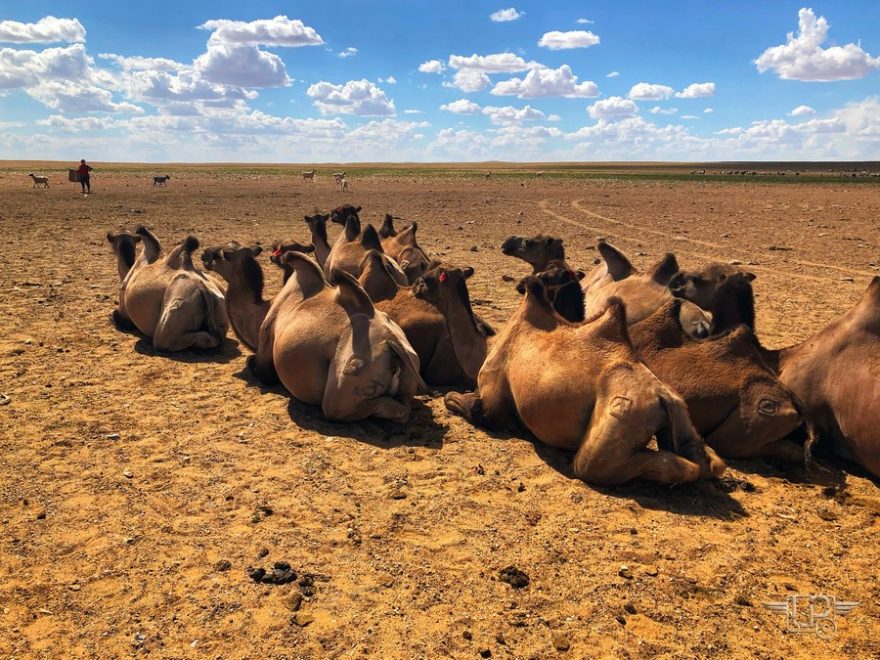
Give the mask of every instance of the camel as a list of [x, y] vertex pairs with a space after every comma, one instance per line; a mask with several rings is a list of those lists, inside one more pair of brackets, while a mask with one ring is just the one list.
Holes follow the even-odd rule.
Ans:
[[[122, 327], [132, 326], [151, 339], [156, 350], [172, 352], [193, 348], [211, 349], [220, 346], [224, 341], [229, 324], [224, 307], [224, 296], [215, 283], [192, 264], [192, 252], [198, 248], [198, 240], [192, 235], [162, 258], [161, 244], [145, 226], [139, 226], [135, 232], [143, 244], [142, 252], [127, 269], [120, 285], [118, 309], [113, 314], [114, 320]], [[122, 263], [127, 263], [130, 256], [131, 239], [108, 234], [108, 239], [117, 255], [119, 274], [123, 273]]]
[[573, 270], [566, 261], [562, 239], [541, 235], [530, 238], [510, 235], [502, 244], [501, 249], [504, 254], [518, 258], [530, 264], [533, 269], [532, 274], [540, 277], [557, 312], [569, 321], [576, 322], [583, 321], [585, 316], [585, 297], [579, 282], [586, 276], [583, 272]]
[[345, 204], [333, 209], [330, 213], [329, 217], [331, 221], [344, 227], [351, 216], [355, 217], [360, 228], [360, 220], [359, 213], [362, 209], [361, 205], [356, 207], [350, 204]]
[[398, 263], [405, 274], [409, 283], [413, 283], [430, 268], [432, 262], [417, 242], [416, 235], [418, 228], [418, 223], [413, 221], [399, 232], [395, 229], [393, 222], [394, 217], [387, 213], [379, 232], [379, 234], [384, 252]]
[[[794, 463], [805, 463], [805, 448], [788, 437], [805, 424], [803, 403], [764, 363], [755, 345], [752, 331], [745, 324], [702, 340], [690, 338], [685, 332], [680, 321], [681, 300], [673, 298], [650, 316], [628, 329], [633, 344], [650, 369], [685, 399], [693, 425], [717, 453], [726, 458], [771, 457]], [[807, 438], [812, 435], [807, 423]]]
[[[880, 476], [880, 416], [875, 412], [880, 404], [880, 279], [875, 277], [857, 303], [839, 318], [801, 343], [779, 350], [765, 349], [756, 338], [755, 343], [765, 362], [802, 401], [821, 441], [826, 441], [834, 453], [861, 466], [876, 477]], [[754, 295], [751, 284], [755, 275], [727, 265], [712, 264], [702, 271], [683, 274], [674, 284], [676, 294], [718, 310], [723, 318], [754, 325]]]
[[295, 240], [285, 244], [281, 241], [275, 241], [272, 246], [272, 251], [270, 255], [270, 261], [274, 264], [282, 268], [283, 274], [282, 283], [286, 283], [293, 271], [282, 259], [284, 253], [288, 251], [294, 251], [306, 254], [315, 252], [315, 248], [313, 244], [304, 245]]
[[403, 332], [384, 312], [377, 309], [352, 275], [338, 269], [331, 271], [331, 284], [318, 264], [307, 256], [296, 252], [287, 252], [283, 259], [295, 272], [273, 300], [260, 328], [256, 354], [248, 361], [256, 376], [267, 383], [280, 382], [298, 401], [321, 406], [325, 417], [330, 421], [349, 422], [361, 420], [371, 416], [406, 423], [410, 417], [412, 396], [427, 389], [419, 374], [419, 359]]
[[305, 215], [304, 219], [310, 231], [311, 238], [311, 242], [314, 247], [315, 258], [319, 265], [323, 268], [331, 250], [332, 249], [328, 241], [327, 228], [327, 222], [330, 217], [328, 214], [322, 214], [318, 213], [311, 216]]
[[[586, 316], [594, 316], [604, 308], [611, 297], [619, 297], [627, 307], [627, 322], [632, 325], [646, 318], [673, 297], [667, 285], [671, 278], [680, 270], [675, 255], [668, 253], [645, 273], [639, 273], [623, 253], [606, 241], [599, 241], [597, 245], [602, 261], [582, 280], [581, 285], [586, 297]], [[702, 339], [711, 333], [712, 321], [707, 313], [694, 304], [681, 306], [682, 324], [689, 336]]]
[[460, 385], [473, 385], [473, 378], [469, 379], [457, 359], [444, 315], [435, 305], [415, 296], [412, 287], [403, 287], [395, 280], [386, 256], [374, 250], [369, 250], [361, 266], [360, 284], [374, 302], [377, 309], [384, 312], [401, 327], [419, 357], [422, 376], [426, 383], [439, 386]]
[[[625, 307], [618, 298], [609, 299], [607, 307], [595, 317], [582, 323], [569, 323], [554, 310], [541, 280], [531, 275], [523, 281], [524, 299], [493, 343], [477, 378], [478, 392], [446, 394], [446, 408], [485, 428], [499, 428], [515, 415], [538, 440], [553, 447], [574, 451], [573, 470], [576, 477], [597, 485], [617, 485], [639, 477], [671, 485], [719, 475], [725, 466], [711, 448], [707, 447], [691, 424], [684, 401], [658, 378], [640, 361], [627, 336]], [[646, 448], [655, 435], [659, 450]], [[455, 284], [449, 277], [440, 286]]]
[[[329, 275], [332, 270], [337, 269], [347, 272], [356, 278], [360, 275], [360, 267], [368, 250], [374, 250], [382, 254], [383, 250], [377, 231], [370, 223], [361, 233], [360, 223], [356, 216], [352, 215], [347, 219], [343, 233], [333, 245], [324, 266], [325, 273]], [[395, 281], [401, 285], [407, 285], [408, 281], [405, 274], [397, 263], [388, 258], [387, 263], [393, 272]]]
[[111, 245], [114, 253], [117, 257], [117, 266], [120, 282], [122, 282], [135, 262], [136, 256], [136, 245], [141, 242], [141, 236], [125, 231], [115, 233], [108, 232], [106, 236], [108, 241]]

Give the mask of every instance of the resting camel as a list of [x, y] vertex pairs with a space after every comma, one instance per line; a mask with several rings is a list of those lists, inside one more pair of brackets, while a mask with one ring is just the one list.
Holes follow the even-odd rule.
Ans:
[[403, 332], [385, 313], [377, 309], [355, 279], [344, 271], [332, 270], [330, 284], [318, 264], [302, 253], [287, 252], [283, 258], [295, 271], [272, 302], [260, 328], [256, 354], [249, 362], [255, 374], [265, 382], [280, 382], [297, 400], [320, 406], [327, 420], [343, 422], [357, 421], [372, 416], [406, 423], [410, 416], [412, 396], [427, 388], [419, 375], [419, 359]]
[[585, 316], [585, 297], [579, 281], [585, 277], [583, 272], [573, 270], [566, 261], [562, 239], [541, 235], [530, 238], [510, 235], [502, 244], [501, 249], [504, 254], [518, 258], [530, 264], [533, 268], [532, 275], [545, 274], [541, 277], [555, 310], [566, 319], [573, 322], [583, 321]]
[[412, 287], [404, 287], [398, 284], [388, 263], [388, 257], [374, 250], [369, 250], [361, 266], [360, 284], [374, 302], [377, 309], [387, 313], [390, 318], [401, 327], [419, 357], [422, 376], [426, 383], [434, 385], [473, 385], [474, 380], [466, 375], [456, 356], [443, 313], [433, 304], [415, 296]]
[[305, 215], [304, 219], [310, 231], [312, 244], [314, 248], [315, 258], [319, 265], [323, 268], [331, 251], [331, 247], [328, 241], [327, 228], [326, 224], [330, 216], [325, 214], [316, 214], [311, 216]]
[[804, 407], [798, 399], [764, 363], [756, 347], [752, 331], [745, 324], [702, 340], [690, 338], [683, 330], [680, 319], [680, 307], [683, 301], [675, 299], [666, 303], [646, 319], [630, 327], [629, 331], [633, 344], [650, 369], [684, 398], [693, 424], [713, 449], [725, 458], [770, 457], [796, 463], [805, 463], [805, 448], [788, 437], [804, 424]]
[[[383, 249], [377, 232], [374, 227], [369, 223], [361, 233], [359, 220], [354, 216], [349, 216], [344, 228], [344, 232], [334, 244], [327, 258], [324, 268], [327, 274], [337, 269], [347, 272], [356, 278], [360, 275], [360, 267], [367, 251], [372, 250], [382, 253]], [[395, 281], [402, 286], [408, 284], [407, 277], [396, 262], [388, 258], [388, 265], [393, 270]]]
[[679, 272], [669, 281], [669, 289], [674, 296], [690, 301], [713, 315], [713, 332], [720, 333], [744, 323], [754, 331], [755, 325], [754, 296], [751, 283], [756, 276], [752, 273], [729, 264], [711, 263], [701, 271]]
[[131, 239], [109, 234], [107, 237], [117, 255], [119, 274], [125, 273], [120, 285], [118, 309], [113, 314], [114, 320], [123, 327], [132, 325], [145, 335], [152, 338], [154, 347], [161, 351], [178, 351], [190, 348], [214, 348], [220, 346], [225, 338], [229, 324], [224, 307], [224, 296], [217, 286], [192, 264], [192, 253], [198, 246], [198, 240], [191, 236], [163, 257], [160, 243], [148, 229], [140, 225], [135, 232], [143, 244], [143, 250], [130, 266], [126, 267], [131, 255]]
[[331, 222], [338, 224], [344, 227], [351, 216], [355, 217], [357, 221], [358, 231], [360, 227], [360, 220], [359, 213], [362, 209], [361, 205], [356, 207], [350, 204], [344, 204], [333, 209], [329, 215]]
[[[644, 273], [639, 273], [625, 255], [619, 250], [605, 241], [599, 241], [597, 245], [602, 261], [580, 282], [586, 297], [585, 315], [593, 317], [604, 308], [611, 297], [618, 297], [626, 304], [628, 324], [632, 325], [646, 318], [672, 297], [667, 285], [670, 280], [680, 269], [674, 254], [668, 253]], [[708, 314], [692, 303], [681, 307], [682, 325], [690, 336], [700, 338], [708, 336], [712, 328], [712, 321]]]
[[[669, 484], [680, 483], [720, 474], [725, 464], [706, 446], [690, 422], [684, 400], [656, 377], [640, 360], [628, 339], [624, 305], [614, 297], [598, 316], [582, 323], [569, 323], [553, 309], [540, 278], [530, 276], [523, 282], [525, 293], [522, 303], [493, 343], [477, 378], [477, 393], [447, 393], [445, 400], [448, 409], [483, 427], [498, 428], [515, 415], [542, 443], [575, 452], [573, 463], [574, 475], [588, 482], [605, 485], [621, 484], [637, 477]], [[646, 448], [655, 435], [659, 447], [657, 451]], [[439, 286], [449, 286], [449, 278]]]
[[395, 228], [393, 223], [394, 217], [387, 213], [379, 233], [384, 252], [397, 262], [407, 277], [408, 282], [412, 284], [429, 269], [432, 262], [417, 242], [416, 233], [418, 229], [418, 223], [414, 221], [399, 232]]
[[315, 248], [313, 244], [306, 245], [302, 244], [297, 241], [292, 241], [289, 243], [284, 243], [280, 241], [275, 241], [272, 246], [272, 252], [270, 255], [270, 261], [281, 268], [283, 272], [283, 276], [282, 283], [286, 283], [294, 270], [285, 263], [282, 258], [284, 253], [288, 251], [294, 251], [306, 254], [315, 252]]
[[[875, 277], [858, 302], [838, 319], [801, 343], [779, 350], [767, 350], [756, 341], [756, 345], [766, 363], [803, 403], [820, 439], [827, 442], [835, 453], [860, 465], [876, 477], [880, 477], [880, 381], [880, 278]], [[675, 293], [723, 311], [721, 315], [754, 324], [754, 296], [751, 286], [754, 275], [726, 265], [714, 264], [698, 273], [683, 273]]]

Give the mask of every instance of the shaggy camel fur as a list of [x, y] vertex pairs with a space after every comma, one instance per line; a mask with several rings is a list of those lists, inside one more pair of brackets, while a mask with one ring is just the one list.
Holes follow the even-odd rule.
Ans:
[[[706, 446], [690, 422], [684, 401], [649, 370], [637, 356], [627, 335], [624, 307], [620, 300], [611, 298], [606, 309], [595, 318], [580, 324], [571, 324], [554, 311], [541, 280], [530, 275], [524, 282], [525, 298], [494, 342], [478, 377], [478, 393], [449, 393], [446, 397], [447, 408], [481, 427], [500, 427], [515, 414], [539, 440], [554, 447], [574, 451], [573, 474], [589, 483], [611, 485], [641, 477], [669, 484], [685, 482], [722, 473], [725, 464]], [[655, 435], [660, 450], [650, 450], [646, 447]]]
[[345, 271], [333, 270], [331, 276], [334, 284], [329, 283], [317, 263], [301, 253], [287, 252], [283, 258], [295, 271], [271, 304], [260, 329], [256, 355], [249, 362], [255, 374], [265, 382], [280, 382], [298, 400], [320, 406], [327, 420], [344, 422], [357, 421], [372, 416], [406, 423], [410, 417], [412, 396], [427, 388], [419, 375], [419, 359], [403, 332], [384, 312], [377, 310], [355, 279]]
[[803, 405], [764, 363], [755, 345], [753, 333], [745, 324], [723, 334], [700, 340], [691, 339], [684, 331], [679, 318], [682, 300], [671, 300], [646, 319], [629, 328], [633, 344], [650, 369], [685, 399], [693, 424], [713, 449], [726, 458], [770, 457], [798, 463], [805, 463], [805, 447], [787, 438], [805, 423]]
[[422, 376], [426, 383], [439, 386], [459, 385], [472, 386], [474, 381], [467, 377], [454, 352], [445, 317], [435, 305], [414, 296], [412, 287], [401, 287], [395, 280], [387, 262], [389, 258], [371, 249], [364, 258], [359, 282], [374, 302], [377, 309], [384, 312], [401, 327], [419, 357]]
[[[586, 316], [594, 316], [604, 308], [611, 297], [619, 297], [626, 304], [628, 324], [632, 325], [646, 318], [673, 297], [666, 284], [680, 270], [674, 254], [668, 253], [645, 273], [639, 273], [624, 254], [618, 249], [604, 241], [600, 241], [596, 244], [603, 261], [581, 282], [586, 298]], [[693, 337], [702, 338], [711, 334], [712, 320], [707, 313], [693, 303], [681, 307], [681, 320], [686, 332]]]
[[[799, 344], [779, 350], [765, 349], [756, 339], [756, 346], [766, 363], [803, 403], [821, 441], [826, 441], [834, 453], [859, 464], [876, 477], [880, 477], [880, 413], [880, 346], [880, 278], [875, 277], [858, 302], [839, 318], [814, 335]], [[719, 311], [723, 318], [754, 324], [754, 295], [751, 285], [754, 275], [726, 265], [713, 264], [702, 271], [682, 274], [676, 294], [697, 301]]]
[[[135, 232], [143, 244], [143, 250], [124, 275], [120, 287], [118, 308], [112, 317], [122, 327], [132, 325], [145, 335], [152, 338], [154, 347], [161, 351], [178, 351], [190, 348], [214, 348], [220, 346], [225, 338], [229, 325], [224, 306], [224, 297], [218, 286], [192, 264], [192, 253], [198, 246], [198, 240], [191, 236], [163, 257], [160, 243], [148, 229], [140, 225]], [[120, 276], [124, 270], [118, 262], [128, 260], [130, 253], [126, 245], [131, 242], [108, 234], [108, 240], [116, 251]]]
[[[335, 269], [344, 271], [356, 278], [360, 276], [360, 267], [368, 250], [374, 250], [382, 254], [383, 249], [375, 228], [369, 223], [361, 233], [359, 220], [354, 216], [349, 216], [344, 228], [344, 232], [334, 244], [327, 259], [324, 269], [327, 275]], [[397, 263], [389, 259], [387, 263], [394, 273], [395, 281], [401, 285], [408, 285], [408, 279]]]
[[532, 274], [540, 277], [557, 312], [569, 321], [576, 322], [584, 321], [585, 315], [585, 298], [580, 282], [585, 276], [583, 272], [572, 269], [565, 260], [565, 253], [562, 239], [541, 235], [530, 238], [510, 235], [502, 244], [501, 249], [504, 254], [518, 258], [530, 264], [533, 269]]
[[393, 216], [387, 213], [379, 232], [380, 237], [384, 252], [398, 263], [405, 274], [409, 283], [413, 283], [431, 267], [431, 261], [418, 243], [416, 236], [418, 228], [418, 223], [414, 221], [399, 232], [395, 228], [393, 222]]
[[327, 222], [330, 216], [325, 214], [317, 214], [303, 217], [310, 231], [311, 237], [311, 242], [314, 248], [315, 259], [322, 268], [326, 265], [326, 262], [331, 250], [331, 247], [328, 241], [327, 226]]

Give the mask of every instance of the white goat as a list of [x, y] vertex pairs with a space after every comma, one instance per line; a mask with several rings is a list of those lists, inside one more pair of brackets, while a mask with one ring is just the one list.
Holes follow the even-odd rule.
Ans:
[[340, 172], [338, 173], [334, 173], [334, 178], [336, 183], [339, 185], [346, 176], [346, 172]]
[[167, 180], [171, 179], [170, 175], [166, 175], [162, 176], [153, 176], [153, 186], [159, 185], [163, 185], [163, 186], [167, 185]]
[[346, 178], [342, 178], [340, 181], [341, 187], [342, 192], [348, 192], [348, 182]]
[[313, 182], [315, 177], [316, 171], [314, 168], [313, 170], [309, 171], [303, 171], [302, 174], [302, 178], [304, 181], [308, 181]]
[[35, 175], [32, 173], [28, 175], [33, 179], [34, 183], [33, 187], [37, 187], [40, 185], [45, 188], [49, 188], [48, 180], [48, 176], [43, 175], [39, 176]]

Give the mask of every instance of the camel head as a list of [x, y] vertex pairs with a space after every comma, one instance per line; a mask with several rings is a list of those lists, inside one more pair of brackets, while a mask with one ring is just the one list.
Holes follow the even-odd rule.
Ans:
[[327, 240], [327, 230], [326, 225], [331, 215], [318, 213], [311, 216], [305, 215], [304, 220], [309, 228], [314, 242], [315, 239], [320, 239], [326, 242]]
[[257, 246], [253, 248], [243, 247], [236, 241], [230, 241], [224, 246], [218, 246], [206, 248], [202, 253], [201, 258], [204, 267], [207, 270], [215, 272], [229, 283], [232, 277], [234, 260], [238, 254], [240, 259], [245, 251], [254, 256], [259, 255], [263, 248]]
[[360, 222], [359, 213], [362, 207], [358, 206], [356, 207], [350, 204], [345, 204], [335, 208], [330, 212], [329, 219], [334, 223], [344, 226], [350, 216], [354, 216]]
[[502, 252], [506, 255], [516, 257], [529, 263], [537, 271], [544, 270], [548, 262], [555, 260], [565, 260], [565, 255], [562, 239], [541, 235], [530, 238], [511, 236], [505, 239], [501, 246]]
[[441, 265], [418, 278], [412, 288], [413, 295], [433, 304], [442, 310], [457, 299], [465, 303], [469, 311], [471, 307], [466, 281], [474, 274], [473, 268], [468, 267], [463, 269], [447, 267]]
[[107, 232], [106, 237], [112, 248], [117, 258], [120, 277], [122, 280], [134, 264], [136, 256], [136, 244], [142, 240], [140, 236], [124, 231], [115, 233]]
[[346, 409], [353, 410], [377, 405], [376, 399], [387, 397], [405, 406], [393, 420], [405, 423], [409, 418], [411, 398], [417, 393], [428, 389], [419, 375], [419, 359], [400, 327], [384, 313], [375, 309], [368, 295], [353, 276], [339, 269], [332, 269], [330, 280], [336, 289], [335, 302], [345, 310], [350, 323], [342, 332], [331, 369], [331, 376], [336, 382], [335, 388], [344, 402], [335, 402]]
[[709, 265], [700, 271], [680, 271], [673, 276], [667, 285], [674, 296], [686, 299], [705, 309], [712, 309], [714, 303], [723, 292], [742, 287], [751, 287], [751, 282], [757, 277], [752, 273], [741, 269], [733, 265], [714, 263]]
[[270, 255], [270, 262], [278, 266], [284, 267], [283, 254], [289, 251], [293, 251], [305, 254], [314, 252], [314, 245], [310, 244], [302, 244], [297, 241], [293, 241], [286, 243], [279, 241], [275, 241], [272, 245], [272, 251]]
[[381, 238], [389, 238], [397, 235], [397, 232], [394, 226], [394, 217], [390, 214], [386, 213], [382, 225], [378, 231]]

